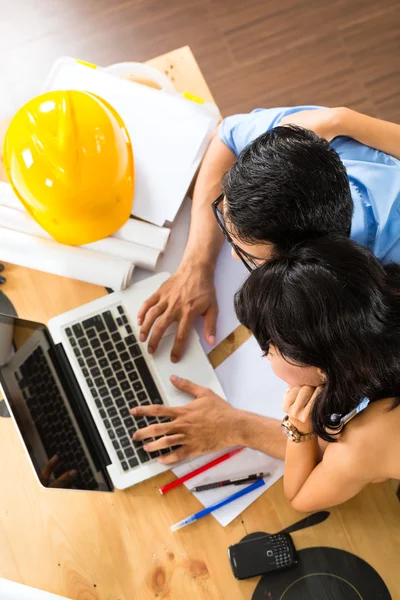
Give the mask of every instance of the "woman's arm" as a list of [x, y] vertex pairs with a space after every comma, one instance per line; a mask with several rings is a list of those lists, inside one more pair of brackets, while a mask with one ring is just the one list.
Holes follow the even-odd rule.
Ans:
[[[340, 442], [328, 444], [321, 462], [317, 435], [313, 438], [299, 442], [287, 441], [285, 458], [284, 487], [285, 494], [295, 509], [302, 511], [312, 511], [342, 503], [356, 494], [368, 483], [362, 473], [361, 465], [358, 464], [358, 455], [349, 444], [344, 444]], [[312, 407], [321, 389], [308, 386], [289, 388], [283, 399], [283, 409], [289, 416], [290, 422], [302, 433], [308, 433], [312, 431], [311, 415]]]
[[378, 149], [400, 160], [400, 125], [362, 114], [345, 107], [301, 111], [288, 116], [281, 120], [281, 125], [294, 124], [312, 130], [318, 135], [330, 141], [337, 136], [345, 136], [350, 137], [365, 145]]
[[[361, 474], [362, 470], [357, 457], [349, 447], [338, 442], [329, 445], [321, 462], [307, 476], [295, 495], [289, 499], [292, 505], [296, 510], [308, 512], [341, 504], [359, 493], [368, 482]], [[304, 460], [307, 442], [296, 443], [288, 441], [286, 453], [284, 483], [286, 492], [288, 483], [289, 471], [294, 471], [296, 463]]]

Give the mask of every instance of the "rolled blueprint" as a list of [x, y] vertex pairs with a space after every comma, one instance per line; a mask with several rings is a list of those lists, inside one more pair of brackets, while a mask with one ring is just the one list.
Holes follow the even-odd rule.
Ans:
[[[117, 231], [111, 237], [124, 242], [133, 243], [137, 245], [155, 249], [162, 253], [165, 250], [170, 233], [170, 229], [164, 227], [160, 227], [131, 218]], [[15, 210], [31, 218], [14, 192], [10, 184], [2, 182], [0, 182], [0, 206]], [[37, 234], [32, 232], [32, 236]], [[33, 223], [37, 223], [32, 219]], [[40, 225], [36, 225], [41, 229]]]
[[[145, 269], [153, 270], [155, 269], [160, 252], [156, 249], [132, 243], [128, 243], [112, 237], [109, 237], [93, 243], [81, 246], [83, 248], [116, 257], [125, 259]], [[5, 228], [52, 241], [58, 243], [24, 210], [22, 211], [0, 205], [0, 226]]]
[[80, 247], [76, 247], [60, 244], [53, 240], [44, 239], [2, 227], [0, 227], [0, 259], [17, 265], [79, 280], [119, 290], [126, 288], [131, 281], [134, 265], [128, 260], [107, 255]]
[[170, 233], [170, 229], [150, 224], [130, 217], [127, 222], [116, 232], [111, 236], [117, 239], [127, 242], [138, 244], [156, 249], [160, 252], [164, 252], [167, 244]]

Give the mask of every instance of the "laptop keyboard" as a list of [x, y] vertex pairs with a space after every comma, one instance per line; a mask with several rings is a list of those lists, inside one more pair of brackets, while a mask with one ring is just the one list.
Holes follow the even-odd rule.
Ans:
[[48, 363], [43, 349], [39, 346], [25, 361], [19, 368], [21, 376], [17, 372], [15, 376], [49, 459], [57, 454], [60, 458], [53, 473], [56, 479], [69, 470], [76, 469], [78, 474], [74, 482], [74, 488], [93, 490], [99, 487], [86, 456], [82, 445], [67, 410], [57, 384]]
[[143, 356], [123, 307], [119, 306], [70, 326], [65, 329], [70, 344], [77, 359], [98, 410], [117, 455], [123, 470], [127, 471], [152, 460], [161, 454], [169, 453], [169, 449], [149, 453], [144, 450], [142, 442], [133, 442], [132, 437], [136, 429], [165, 421], [155, 417], [143, 417], [135, 420], [129, 412], [133, 407], [155, 404], [164, 404]]

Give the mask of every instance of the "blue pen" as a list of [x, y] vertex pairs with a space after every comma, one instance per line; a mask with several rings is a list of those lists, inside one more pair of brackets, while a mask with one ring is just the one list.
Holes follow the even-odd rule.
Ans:
[[237, 492], [214, 504], [188, 517], [180, 522], [175, 524], [171, 526], [171, 530], [175, 531], [197, 521], [203, 517], [220, 508], [265, 485], [265, 481], [261, 478], [252, 484]]

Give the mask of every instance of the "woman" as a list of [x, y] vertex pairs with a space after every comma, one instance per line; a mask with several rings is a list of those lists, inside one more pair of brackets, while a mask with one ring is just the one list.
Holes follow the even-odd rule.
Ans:
[[285, 459], [284, 488], [288, 498], [298, 510], [311, 510], [338, 504], [357, 494], [366, 484], [391, 478], [400, 479], [400, 321], [400, 265], [381, 266], [369, 250], [342, 236], [332, 234], [325, 237], [301, 243], [291, 250], [256, 269], [235, 296], [235, 305], [239, 320], [252, 331], [277, 376], [289, 385], [282, 405], [288, 416], [283, 423], [288, 436]]

